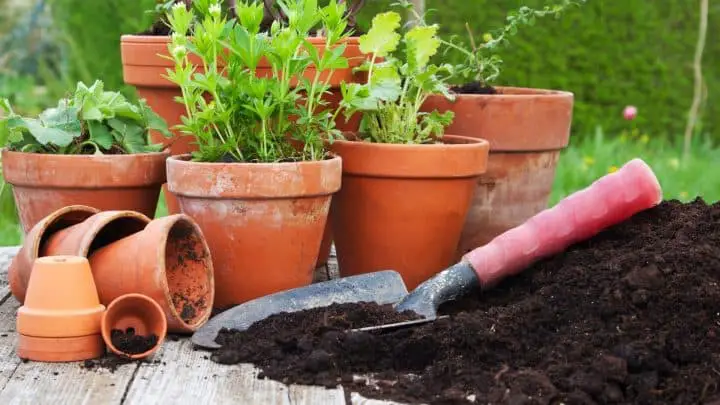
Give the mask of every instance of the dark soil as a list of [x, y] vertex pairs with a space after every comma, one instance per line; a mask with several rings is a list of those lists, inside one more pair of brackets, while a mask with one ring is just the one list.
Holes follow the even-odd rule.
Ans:
[[460, 86], [455, 86], [451, 88], [452, 91], [459, 94], [498, 94], [498, 91], [494, 87], [480, 83], [478, 80], [474, 82], [467, 83]]
[[111, 332], [111, 340], [114, 346], [119, 350], [129, 355], [140, 354], [145, 352], [153, 348], [157, 344], [159, 339], [157, 335], [151, 334], [146, 336], [142, 335], [136, 335], [134, 329], [130, 328], [126, 330], [113, 329]]
[[[331, 318], [360, 319], [370, 313], [374, 319], [383, 318], [383, 309], [367, 305], [355, 307], [341, 306], [267, 318], [244, 333], [222, 331], [217, 340], [224, 345], [212, 358], [222, 363], [253, 362], [262, 368], [261, 376], [289, 383], [312, 384], [333, 387], [340, 384], [367, 397], [413, 403], [452, 404], [471, 403], [468, 398], [479, 404], [699, 404], [720, 400], [720, 204], [708, 205], [700, 199], [686, 205], [670, 200], [530, 268], [522, 274], [485, 293], [469, 297], [440, 309], [451, 318], [412, 328], [381, 333], [348, 333], [325, 326]], [[352, 375], [374, 372], [369, 383]]]
[[128, 358], [115, 355], [111, 353], [103, 357], [96, 359], [85, 360], [81, 365], [82, 368], [89, 370], [101, 370], [99, 369], [107, 370], [113, 373], [122, 365], [135, 362], [134, 360]]

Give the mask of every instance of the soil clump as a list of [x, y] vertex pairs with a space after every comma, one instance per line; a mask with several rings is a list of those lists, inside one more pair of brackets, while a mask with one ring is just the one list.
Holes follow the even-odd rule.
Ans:
[[147, 335], [147, 336], [135, 334], [135, 329], [129, 328], [126, 330], [113, 329], [111, 332], [111, 340], [114, 346], [120, 351], [129, 355], [141, 354], [151, 349], [156, 345], [159, 339], [157, 335], [153, 334]]
[[382, 332], [345, 332], [352, 327], [377, 324], [400, 320], [390, 307], [379, 307], [371, 304], [337, 305], [298, 313], [277, 315], [255, 324], [244, 332], [222, 330], [216, 340], [224, 346], [211, 356], [214, 362], [226, 363], [251, 362], [263, 369], [258, 378], [266, 377], [286, 383], [344, 387], [347, 395], [354, 390], [366, 397], [409, 403], [448, 404], [707, 404], [720, 402], [720, 203], [709, 205], [699, 199], [689, 203], [668, 200], [554, 257], [542, 261], [490, 291], [474, 294], [440, 309], [451, 318], [409, 328]]

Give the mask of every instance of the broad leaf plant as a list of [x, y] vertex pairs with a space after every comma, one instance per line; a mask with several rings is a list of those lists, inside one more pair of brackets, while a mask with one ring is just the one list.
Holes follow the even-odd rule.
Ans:
[[357, 69], [368, 73], [368, 83], [343, 83], [341, 108], [347, 118], [358, 111], [363, 114], [360, 136], [362, 140], [378, 143], [407, 144], [421, 144], [437, 142], [444, 132], [444, 128], [452, 122], [453, 111], [441, 114], [436, 111], [428, 113], [419, 111], [429, 95], [440, 94], [450, 99], [454, 97], [450, 92], [446, 80], [452, 73], [452, 66], [430, 64], [431, 57], [436, 54], [441, 43], [437, 35], [438, 25], [415, 26], [402, 34], [398, 32], [401, 24], [401, 17], [398, 13], [391, 11], [375, 15], [368, 33], [359, 37], [361, 53], [373, 56]]
[[166, 122], [153, 111], [142, 98], [137, 104], [130, 103], [120, 92], [105, 91], [103, 81], [97, 80], [89, 87], [82, 82], [78, 82], [74, 94], [70, 97], [61, 99], [56, 107], [46, 109], [36, 118], [23, 117], [15, 113], [8, 99], [0, 99], [0, 107], [6, 112], [0, 123], [0, 145], [4, 145], [11, 151], [52, 154], [129, 154], [157, 152], [164, 148], [164, 144], [154, 144], [150, 139], [150, 130], [156, 130], [168, 138], [172, 135], [168, 129]]
[[[185, 111], [177, 128], [183, 134], [194, 137], [199, 150], [192, 155], [193, 161], [212, 162], [274, 162], [320, 160], [328, 156], [324, 140], [330, 140], [340, 135], [333, 122], [337, 112], [329, 109], [323, 97], [328, 92], [330, 76], [334, 70], [348, 67], [348, 61], [344, 56], [345, 40], [353, 30], [346, 31], [345, 5], [335, 0], [320, 8], [316, 0], [277, 0], [287, 20], [273, 21], [269, 33], [261, 30], [265, 10], [262, 2], [237, 1], [235, 12], [236, 18], [228, 19], [223, 16], [219, 3], [211, 0], [195, 0], [191, 10], [181, 4], [174, 5], [167, 17], [173, 33], [168, 49], [175, 68], [167, 70], [167, 79], [181, 87], [182, 96], [176, 100], [184, 105]], [[324, 34], [325, 43], [318, 47], [309, 42], [310, 33], [319, 28]]]

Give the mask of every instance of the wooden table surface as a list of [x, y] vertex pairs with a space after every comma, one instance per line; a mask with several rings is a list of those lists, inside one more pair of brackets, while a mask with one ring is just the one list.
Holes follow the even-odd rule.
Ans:
[[[7, 281], [7, 269], [17, 249], [0, 247], [0, 405], [21, 404], [42, 405], [46, 404], [71, 405], [137, 404], [190, 405], [208, 404], [309, 405], [346, 405], [346, 396], [342, 387], [331, 389], [317, 387], [286, 385], [270, 380], [260, 380], [256, 378], [258, 370], [250, 365], [220, 365], [206, 358], [207, 352], [193, 350], [191, 341], [186, 337], [177, 341], [167, 340], [149, 362], [124, 364], [118, 367], [114, 372], [101, 368], [87, 369], [82, 366], [82, 362], [60, 363], [22, 362], [16, 355], [17, 334], [15, 330], [15, 317], [19, 304], [10, 293]], [[350, 402], [354, 405], [386, 405], [394, 403], [367, 399], [350, 392]], [[316, 280], [336, 275], [335, 259], [333, 254], [327, 268], [317, 269]]]

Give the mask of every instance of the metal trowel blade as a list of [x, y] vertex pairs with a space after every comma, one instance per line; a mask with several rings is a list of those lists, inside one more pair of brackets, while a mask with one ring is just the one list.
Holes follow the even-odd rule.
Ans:
[[209, 349], [217, 349], [221, 346], [215, 342], [218, 333], [222, 328], [244, 330], [254, 323], [275, 314], [283, 312], [295, 312], [330, 305], [334, 303], [374, 302], [380, 305], [395, 304], [409, 293], [399, 273], [391, 270], [370, 273], [330, 280], [299, 288], [283, 291], [255, 299], [236, 306], [212, 318], [192, 335], [192, 341], [195, 345]]

